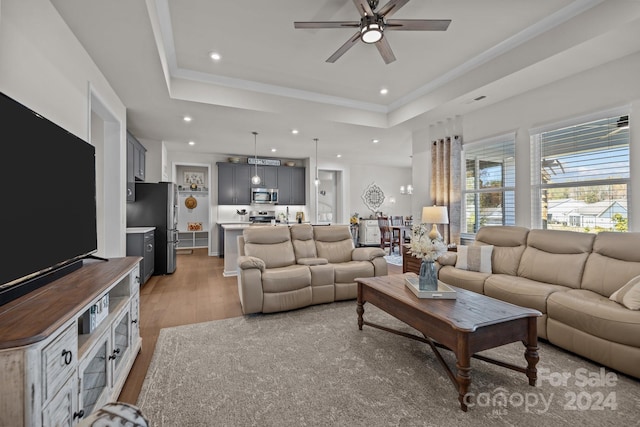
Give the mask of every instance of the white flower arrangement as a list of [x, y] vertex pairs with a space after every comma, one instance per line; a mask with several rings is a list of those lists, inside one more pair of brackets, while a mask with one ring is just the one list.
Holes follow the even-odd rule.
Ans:
[[411, 243], [405, 245], [409, 250], [409, 254], [428, 262], [432, 262], [442, 255], [447, 252], [447, 247], [444, 242], [438, 239], [430, 239], [428, 235], [431, 229], [428, 225], [424, 223], [413, 225]]

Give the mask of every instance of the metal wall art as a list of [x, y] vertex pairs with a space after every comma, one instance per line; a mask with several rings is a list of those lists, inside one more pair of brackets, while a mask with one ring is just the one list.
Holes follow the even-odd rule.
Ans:
[[382, 190], [375, 183], [371, 183], [365, 190], [361, 197], [366, 205], [371, 211], [375, 212], [384, 202], [385, 196]]

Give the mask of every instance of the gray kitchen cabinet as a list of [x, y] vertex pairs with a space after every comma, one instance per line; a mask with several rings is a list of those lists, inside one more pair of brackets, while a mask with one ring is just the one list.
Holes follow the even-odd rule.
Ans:
[[[251, 185], [254, 187], [266, 188], [275, 189], [279, 188], [278, 185], [278, 167], [272, 166], [258, 166], [258, 174], [261, 178], [261, 182], [258, 186]], [[252, 173], [251, 176], [255, 175], [255, 169], [252, 169]]]
[[306, 205], [305, 171], [305, 167], [271, 166], [258, 166], [257, 170], [262, 182], [256, 186], [251, 183], [251, 177], [255, 175], [256, 171], [255, 165], [243, 163], [218, 162], [218, 205], [251, 205], [251, 187], [270, 188], [275, 188], [279, 190], [279, 205]]
[[155, 227], [132, 227], [127, 228], [126, 251], [127, 256], [139, 256], [143, 258], [140, 263], [141, 285], [145, 283], [150, 278], [154, 271], [155, 257]]
[[130, 139], [128, 133], [127, 136], [127, 186], [126, 201], [135, 201], [135, 189], [134, 166], [134, 143]]
[[306, 184], [305, 167], [291, 167], [283, 166], [277, 168], [278, 174], [279, 204], [284, 205], [306, 205]]
[[221, 162], [217, 163], [218, 169], [218, 205], [249, 205], [251, 202], [251, 177], [254, 172], [254, 168], [250, 165], [246, 164], [241, 164]]
[[131, 133], [127, 132], [127, 190], [126, 201], [135, 201], [135, 181], [145, 181], [146, 165], [146, 149]]

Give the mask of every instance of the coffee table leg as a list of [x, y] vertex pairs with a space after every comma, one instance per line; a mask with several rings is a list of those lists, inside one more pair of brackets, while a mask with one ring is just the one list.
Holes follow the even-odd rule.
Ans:
[[363, 325], [363, 321], [364, 305], [362, 302], [358, 301], [357, 304], [358, 324], [359, 330], [362, 330]]
[[537, 370], [536, 366], [539, 360], [537, 336], [537, 320], [533, 317], [529, 317], [528, 328], [528, 338], [526, 343], [524, 343], [526, 347], [525, 355], [524, 355], [527, 362], [526, 374], [529, 379], [529, 385], [534, 386], [536, 385], [537, 377]]
[[471, 377], [470, 373], [471, 371], [470, 362], [471, 356], [466, 352], [462, 352], [456, 355], [457, 359], [456, 366], [457, 370], [456, 381], [458, 385], [460, 407], [463, 411], [467, 412], [467, 401], [465, 397], [469, 389], [471, 382]]

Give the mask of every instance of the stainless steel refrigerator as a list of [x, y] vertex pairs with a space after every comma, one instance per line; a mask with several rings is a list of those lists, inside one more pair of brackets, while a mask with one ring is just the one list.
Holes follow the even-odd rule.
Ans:
[[177, 185], [170, 182], [151, 183], [139, 182], [135, 184], [135, 201], [127, 203], [127, 227], [155, 227], [155, 259], [154, 274], [172, 274], [176, 268], [176, 255], [178, 239], [177, 224]]

